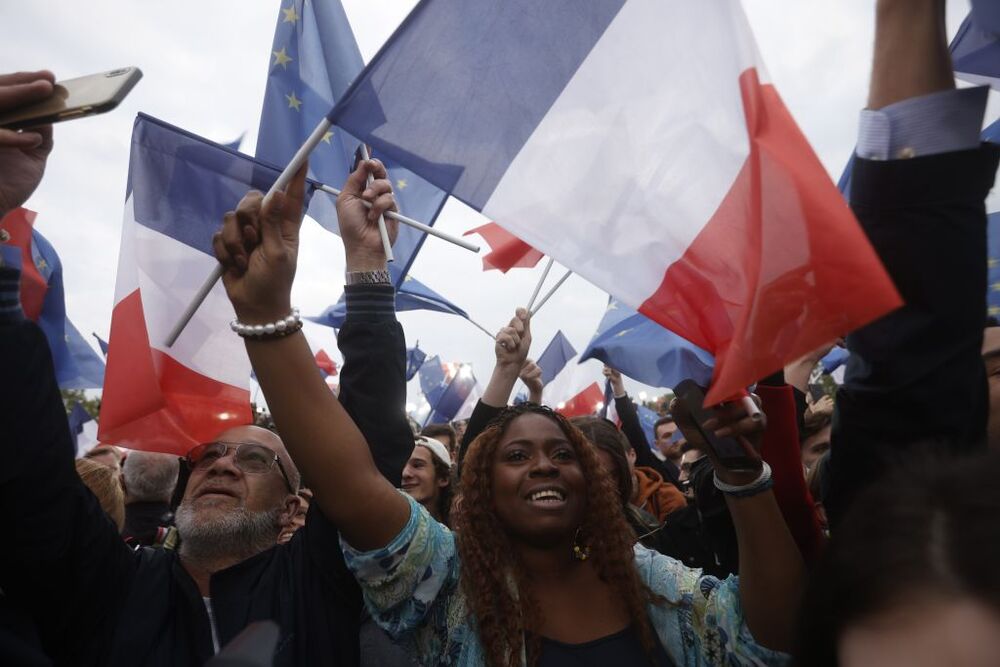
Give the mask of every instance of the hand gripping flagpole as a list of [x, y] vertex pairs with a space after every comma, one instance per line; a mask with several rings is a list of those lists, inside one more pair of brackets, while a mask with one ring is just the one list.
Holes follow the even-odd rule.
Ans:
[[[309, 155], [321, 140], [331, 125], [330, 121], [325, 116], [295, 154], [269, 190], [264, 199], [266, 203], [274, 193], [285, 189], [293, 176], [305, 162]], [[219, 263], [200, 288], [167, 336], [165, 343], [168, 348], [174, 344], [214, 286], [222, 276], [225, 269]]]
[[[331, 125], [329, 121], [324, 117], [296, 153], [265, 196], [265, 201], [275, 192], [284, 189], [312, 151], [321, 140]], [[212, 272], [194, 296], [167, 336], [165, 345], [171, 348], [225, 271], [220, 263]], [[394, 212], [388, 212], [388, 217], [427, 233], [474, 252], [479, 252], [479, 246], [440, 231]], [[339, 197], [340, 190], [321, 184], [319, 189]], [[389, 240], [385, 233], [384, 221], [380, 219], [380, 234], [383, 234], [383, 245]], [[372, 204], [364, 200], [365, 207], [371, 208]]]
[[[384, 252], [387, 262], [394, 262], [394, 256], [390, 239], [387, 232], [384, 216], [380, 214], [378, 220], [378, 228], [382, 243]], [[362, 160], [368, 161], [370, 156], [366, 145], [362, 142], [360, 148]], [[373, 175], [369, 172], [367, 178], [367, 187], [373, 183], [374, 179]]]

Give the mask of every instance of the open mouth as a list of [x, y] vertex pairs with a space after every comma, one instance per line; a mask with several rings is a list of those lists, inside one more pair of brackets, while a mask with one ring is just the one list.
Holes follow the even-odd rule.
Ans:
[[566, 493], [560, 489], [543, 489], [535, 491], [529, 494], [527, 499], [532, 504], [541, 507], [546, 507], [550, 508], [564, 505], [566, 501]]

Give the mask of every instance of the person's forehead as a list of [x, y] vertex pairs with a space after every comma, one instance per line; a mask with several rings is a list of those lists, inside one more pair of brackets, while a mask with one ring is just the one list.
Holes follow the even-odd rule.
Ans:
[[552, 419], [544, 415], [528, 413], [516, 417], [508, 426], [501, 440], [501, 445], [514, 440], [526, 440], [542, 442], [553, 439], [565, 439], [565, 435], [559, 425]]
[[420, 445], [415, 445], [411, 454], [410, 459], [419, 459], [430, 463], [432, 455], [430, 451], [426, 446]]
[[656, 429], [657, 433], [658, 434], [665, 430], [671, 433], [677, 429], [676, 423], [671, 421], [672, 422], [666, 422], [659, 424]]
[[227, 442], [246, 443], [251, 443], [261, 445], [276, 452], [284, 454], [285, 450], [281, 441], [277, 435], [270, 431], [257, 426], [247, 425], [248, 426], [233, 427], [221, 433], [216, 440]]
[[984, 333], [982, 352], [982, 356], [986, 357], [991, 355], [1000, 354], [1000, 327], [986, 327]]

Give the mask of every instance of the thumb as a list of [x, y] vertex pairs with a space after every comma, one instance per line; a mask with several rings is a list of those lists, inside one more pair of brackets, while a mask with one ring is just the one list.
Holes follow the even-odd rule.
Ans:
[[306, 174], [308, 170], [308, 163], [302, 165], [293, 177], [285, 192], [274, 192], [263, 201], [261, 213], [261, 223], [262, 245], [266, 253], [283, 252], [287, 243], [297, 244], [303, 211]]

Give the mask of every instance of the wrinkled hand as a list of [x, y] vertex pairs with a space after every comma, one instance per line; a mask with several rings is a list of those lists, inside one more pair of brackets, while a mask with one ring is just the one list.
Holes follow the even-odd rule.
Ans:
[[496, 367], [519, 373], [526, 360], [531, 343], [530, 320], [530, 315], [525, 308], [517, 308], [515, 316], [507, 326], [500, 330], [495, 339]]
[[[380, 161], [372, 159], [360, 162], [357, 168], [348, 178], [336, 203], [340, 232], [345, 248], [347, 271], [368, 271], [385, 269], [387, 262], [378, 227], [378, 217], [388, 211], [398, 211], [385, 166]], [[398, 222], [385, 217], [386, 228], [391, 242], [395, 241], [398, 231]], [[375, 179], [369, 187], [367, 180], [370, 173]], [[363, 205], [366, 201], [372, 204], [371, 209]]]
[[618, 370], [604, 364], [603, 371], [603, 375], [610, 381], [614, 397], [619, 397], [626, 394], [622, 374]]
[[[731, 437], [741, 444], [747, 456], [756, 461], [760, 460], [760, 447], [763, 434], [766, 428], [766, 416], [757, 422], [750, 418], [741, 400], [715, 406], [716, 416], [702, 424], [705, 431], [712, 432], [718, 437]], [[687, 441], [702, 451], [711, 461], [719, 479], [730, 484], [741, 485], [753, 482], [759, 475], [755, 472], [735, 472], [723, 466], [714, 450], [704, 439], [694, 423], [694, 418], [682, 401], [675, 399], [671, 402], [670, 411]], [[753, 396], [753, 400], [760, 406], [760, 398]]]
[[542, 370], [533, 360], [527, 359], [520, 370], [519, 377], [526, 386], [531, 394], [540, 396], [543, 390], [542, 374]]
[[225, 213], [222, 229], [213, 237], [213, 246], [217, 258], [224, 268], [223, 281], [228, 295], [241, 322], [249, 324], [261, 324], [275, 321], [290, 314], [290, 292], [296, 269], [300, 227], [302, 222], [307, 165], [303, 165], [293, 178], [285, 193], [277, 192], [265, 203], [263, 194], [257, 191], [249, 191], [240, 202], [236, 210]]
[[[36, 189], [43, 175], [47, 158], [53, 147], [51, 124], [29, 130], [19, 131], [0, 128], [0, 219], [8, 212], [22, 205]], [[6, 111], [44, 100], [53, 94], [55, 77], [48, 70], [0, 75], [0, 111]]]
[[812, 403], [808, 409], [811, 414], [818, 416], [827, 417], [832, 416], [835, 405], [833, 398], [828, 395], [824, 395], [819, 400]]

